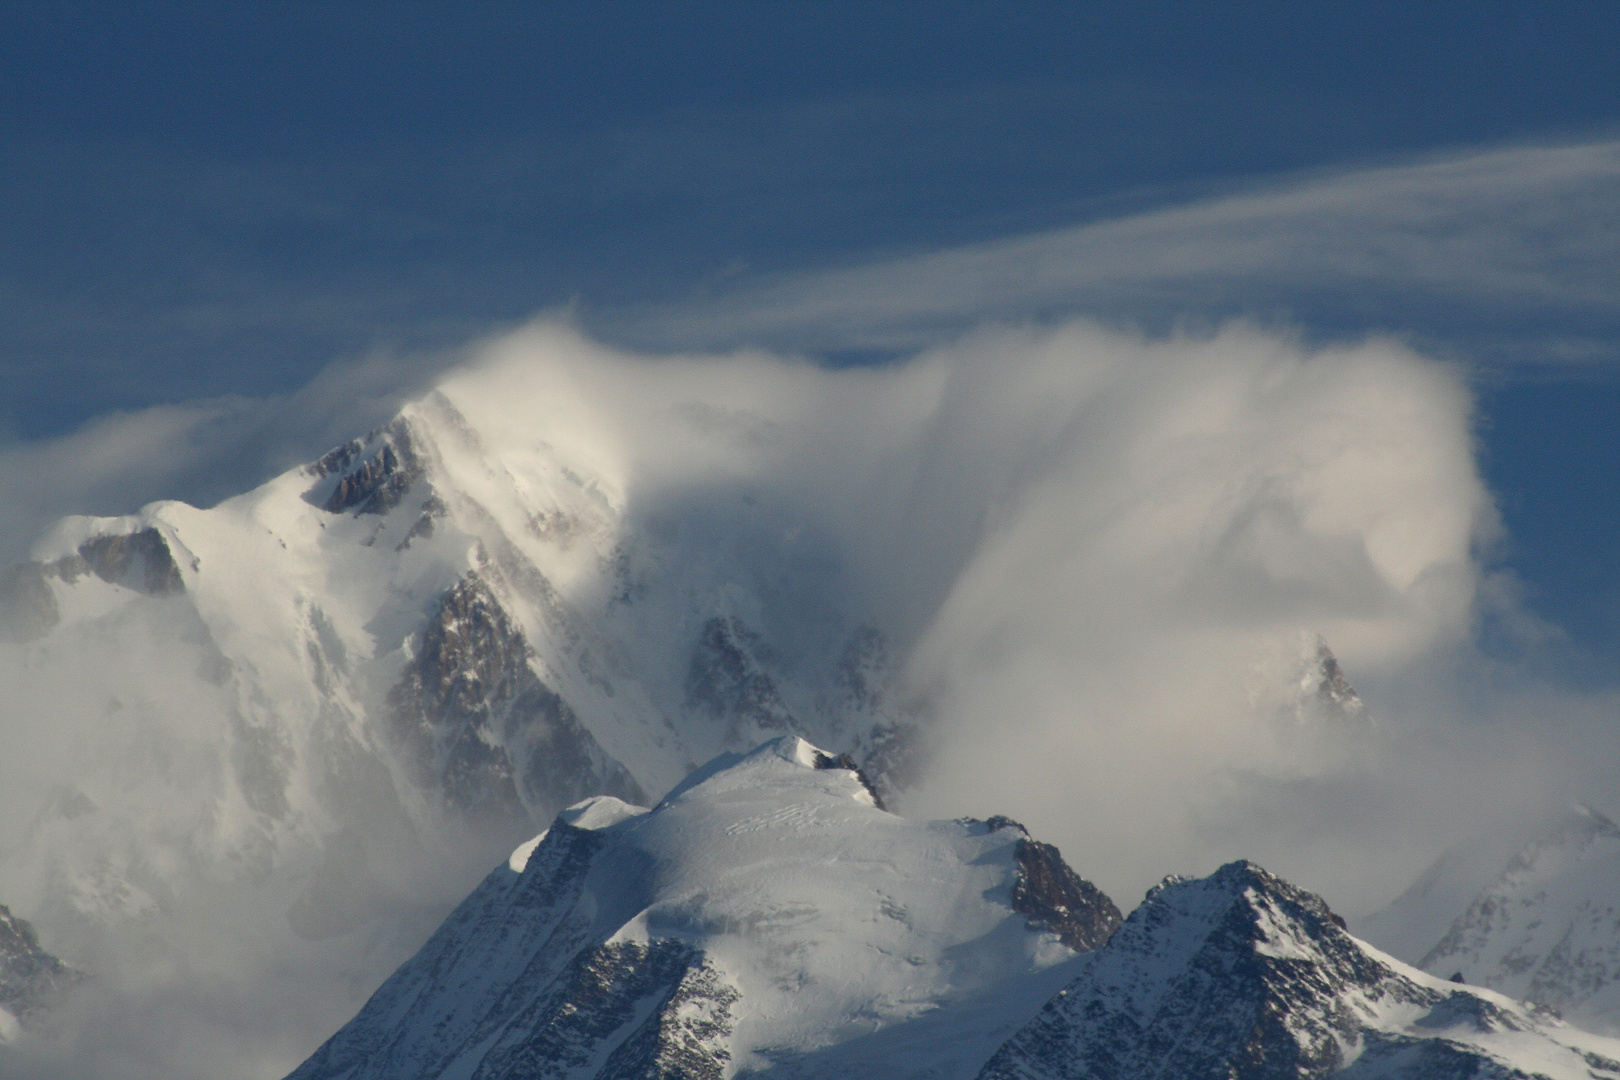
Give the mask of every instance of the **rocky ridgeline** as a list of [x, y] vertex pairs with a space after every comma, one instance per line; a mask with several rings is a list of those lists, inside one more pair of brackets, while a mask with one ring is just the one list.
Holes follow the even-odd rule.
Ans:
[[26, 1025], [56, 1002], [64, 991], [83, 978], [82, 974], [71, 968], [42, 948], [33, 927], [26, 921], [12, 914], [6, 906], [0, 904], [0, 1043], [8, 1040], [6, 1016], [11, 1024]]
[[1620, 1042], [1587, 1034], [1492, 992], [1430, 977], [1358, 942], [1320, 898], [1243, 861], [1203, 879], [1167, 878], [1125, 921], [1109, 899], [1010, 819], [909, 822], [884, 812], [853, 764], [789, 737], [709, 764], [651, 811], [600, 798], [573, 807], [492, 875], [292, 1080], [471, 1078], [838, 1077], [986, 1080], [1137, 1080], [1146, 1076], [1238, 1080], [1463, 1080], [1620, 1080]]
[[[883, 1029], [944, 1003], [1004, 992], [1009, 983], [1050, 970], [1109, 938], [1121, 917], [1108, 899], [1010, 821], [909, 822], [886, 812], [853, 761], [785, 736], [746, 756], [730, 755], [705, 768], [650, 812], [601, 798], [568, 810], [538, 841], [493, 873], [349, 1024], [293, 1075], [300, 1080], [433, 1077], [715, 1077], [776, 1063], [796, 1076], [836, 1067], [824, 1058], [828, 1034]], [[900, 1050], [872, 1049], [881, 1075]]]

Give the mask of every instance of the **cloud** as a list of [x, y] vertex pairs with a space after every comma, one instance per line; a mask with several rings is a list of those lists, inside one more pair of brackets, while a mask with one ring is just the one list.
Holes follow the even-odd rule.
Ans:
[[[775, 596], [756, 617], [780, 634], [829, 604], [886, 629], [904, 666], [907, 692], [929, 709], [938, 739], [933, 771], [901, 808], [916, 815], [1013, 813], [1126, 902], [1166, 872], [1203, 872], [1230, 856], [1258, 857], [1358, 914], [1394, 894], [1440, 847], [1472, 829], [1523, 818], [1579, 789], [1603, 803], [1602, 694], [1573, 695], [1480, 655], [1474, 639], [1482, 618], [1545, 639], [1485, 558], [1500, 533], [1493, 500], [1477, 469], [1468, 372], [1383, 337], [1328, 348], [1240, 321], [1215, 331], [1146, 335], [1071, 319], [1047, 328], [984, 328], [890, 365], [837, 370], [765, 353], [631, 357], [547, 324], [493, 343], [475, 375], [492, 399], [543, 400], [558, 444], [593, 450], [594, 467], [618, 477], [632, 521], [684, 513], [713, 523], [697, 545], [719, 538]], [[1375, 711], [1375, 730], [1300, 721], [1286, 694], [1316, 633], [1328, 640]], [[747, 517], [718, 497], [716, 490], [746, 492]], [[810, 543], [812, 559], [785, 561]]]
[[[718, 549], [755, 589], [756, 624], [780, 642], [828, 611], [887, 630], [902, 668], [902, 694], [931, 717], [933, 766], [899, 806], [913, 816], [1012, 814], [1127, 905], [1164, 872], [1204, 872], [1229, 856], [1253, 856], [1356, 914], [1392, 894], [1445, 842], [1482, 822], [1512, 819], [1550, 793], [1599, 792], [1614, 755], [1601, 736], [1606, 698], [1579, 700], [1484, 665], [1470, 643], [1481, 604], [1512, 607], [1476, 554], [1497, 524], [1473, 457], [1472, 402], [1464, 372], [1385, 338], [1326, 348], [1242, 322], [1208, 333], [1139, 334], [1072, 319], [1044, 329], [985, 328], [887, 366], [836, 369], [767, 353], [629, 355], [549, 320], [430, 363], [341, 366], [286, 400], [205, 403], [113, 418], [62, 441], [7, 451], [30, 469], [35, 517], [50, 499], [114, 499], [140, 485], [224, 483], [295, 449], [363, 429], [411, 387], [439, 381], [492, 446], [532, 446], [538, 430], [562, 458], [616, 492], [630, 530], [675, 517], [707, 524], [660, 557], [673, 577], [714, 574]], [[296, 942], [281, 916], [303, 882], [274, 874], [221, 881], [204, 868], [173, 868], [168, 841], [105, 866], [163, 909], [129, 916], [142, 931], [81, 936], [100, 982], [67, 1018], [61, 1052], [36, 1074], [222, 1076], [214, 1061], [239, 1062], [241, 1077], [291, 1067], [397, 962], [475, 873], [436, 856], [406, 859], [404, 895], [423, 898], [382, 929], [318, 943]], [[39, 814], [39, 792], [77, 783], [77, 771], [164, 760], [149, 787], [124, 785], [117, 828], [200, 844], [195, 817], [209, 807], [229, 689], [205, 683], [185, 611], [153, 605], [88, 628], [95, 657], [11, 656], [0, 816], [12, 837]], [[1292, 692], [1318, 632], [1328, 639], [1374, 708], [1376, 728], [1302, 713]], [[31, 914], [52, 866], [101, 867], [102, 850], [48, 847], [35, 869], [14, 858], [5, 869], [12, 901]], [[37, 674], [51, 664], [70, 674], [53, 697]], [[287, 849], [273, 864], [308, 869], [312, 852]], [[1506, 690], [1489, 701], [1468, 696], [1488, 676]], [[128, 669], [130, 695], [108, 673]], [[104, 850], [130, 854], [119, 833]]]
[[[1482, 657], [1473, 643], [1480, 618], [1550, 641], [1482, 557], [1499, 528], [1475, 460], [1469, 373], [1391, 337], [1347, 334], [1330, 318], [1292, 333], [1218, 315], [1282, 300], [1401, 312], [1404, 295], [1449, 310], [1602, 321], [1620, 300], [1612, 265], [1620, 144], [1520, 149], [1316, 177], [1114, 221], [773, 282], [619, 328], [662, 343], [767, 341], [788, 349], [900, 351], [889, 364], [837, 369], [763, 350], [627, 355], [552, 320], [445, 355], [372, 357], [333, 365], [297, 393], [260, 399], [221, 398], [105, 417], [64, 438], [0, 448], [0, 536], [14, 558], [50, 519], [67, 512], [121, 513], [159, 496], [207, 504], [370, 428], [443, 377], [476, 386], [516, 430], [545, 424], [548, 438], [618, 482], [632, 524], [675, 513], [710, 521], [759, 579], [778, 582], [759, 618], [774, 633], [787, 633], [812, 603], [885, 627], [903, 665], [904, 692], [933, 718], [934, 767], [900, 805], [914, 815], [1011, 813], [1128, 905], [1163, 872], [1203, 872], [1229, 856], [1252, 856], [1356, 913], [1391, 895], [1445, 842], [1479, 826], [1518, 819], [1549, 798], [1583, 794], [1601, 805], [1613, 765], [1610, 692], [1573, 693]], [[286, 895], [223, 888], [175, 899], [174, 913], [196, 932], [159, 964], [138, 941], [105, 945], [111, 992], [87, 999], [70, 1045], [73, 1075], [208, 1075], [210, 1059], [264, 1070], [321, 1035], [330, 1015], [406, 950], [401, 937], [292, 956], [279, 938], [234, 935], [235, 918], [276, 925]], [[85, 701], [10, 695], [7, 746], [39, 749], [35, 771], [60, 768], [114, 722], [88, 686]], [[1302, 719], [1282, 685], [1320, 632], [1374, 708], [1375, 730]], [[747, 517], [714, 516], [718, 492], [746, 492]], [[151, 680], [189, 677], [190, 653], [149, 668]], [[182, 737], [211, 722], [206, 710], [174, 718]], [[30, 726], [47, 708], [55, 718], [49, 739]], [[1157, 330], [1120, 330], [1133, 317]]]
[[1521, 146], [1375, 167], [1328, 171], [1251, 186], [1177, 206], [1014, 237], [750, 284], [716, 299], [645, 313], [626, 332], [638, 340], [716, 343], [755, 341], [804, 350], [910, 350], [985, 320], [1017, 320], [1078, 312], [1133, 320], [1289, 313], [1323, 329], [1424, 328], [1483, 346], [1490, 335], [1509, 344], [1494, 351], [1517, 358], [1563, 363], [1613, 349], [1612, 318], [1620, 303], [1620, 142], [1603, 141], [1560, 146]]
[[[1487, 572], [1477, 554], [1499, 528], [1473, 456], [1472, 401], [1465, 372], [1385, 338], [1326, 349], [1241, 322], [1213, 332], [1148, 336], [1074, 319], [1046, 329], [986, 328], [892, 365], [836, 370], [765, 353], [634, 358], [550, 325], [496, 341], [473, 373], [456, 377], [458, 401], [479, 385], [493, 416], [509, 401], [545, 400], [549, 438], [617, 481], [632, 522], [684, 515], [713, 523], [688, 554], [691, 569], [703, 565], [702, 545], [720, 543], [775, 595], [754, 617], [780, 635], [829, 605], [886, 629], [904, 666], [907, 692], [931, 711], [939, 745], [932, 775], [901, 806], [918, 815], [1014, 813], [1126, 901], [1166, 872], [1203, 870], [1225, 856], [1260, 855], [1354, 909], [1377, 903], [1471, 815], [1502, 793], [1475, 788], [1481, 753], [1444, 748], [1481, 709], [1460, 699]], [[1303, 646], [1322, 633], [1372, 699], [1381, 726], [1373, 734], [1300, 723], [1287, 698]], [[808, 562], [788, 562], [782, 537], [816, 537]], [[715, 491], [746, 492], [746, 517]], [[1509, 612], [1513, 601], [1492, 584], [1488, 604]], [[1526, 775], [1525, 801], [1546, 793]], [[1425, 762], [1422, 784], [1402, 756]], [[1498, 733], [1490, 756], [1517, 742]]]

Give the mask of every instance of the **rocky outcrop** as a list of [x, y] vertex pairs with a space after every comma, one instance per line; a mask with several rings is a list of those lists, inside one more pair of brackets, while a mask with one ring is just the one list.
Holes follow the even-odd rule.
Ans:
[[720, 722], [727, 743], [745, 743], [785, 732], [797, 732], [800, 726], [787, 707], [769, 671], [771, 653], [764, 639], [735, 616], [714, 617], [705, 622], [688, 668], [686, 683], [687, 709]]
[[423, 465], [417, 452], [409, 425], [404, 420], [396, 420], [367, 436], [335, 448], [309, 467], [309, 472], [318, 477], [337, 476], [336, 481], [319, 504], [328, 513], [385, 514], [399, 504], [424, 473]]
[[645, 797], [629, 773], [601, 748], [565, 700], [536, 675], [531, 649], [521, 630], [478, 573], [470, 573], [442, 596], [418, 638], [413, 655], [389, 695], [389, 727], [421, 786], [440, 793], [448, 806], [474, 819], [542, 820], [563, 806], [592, 795], [611, 794], [635, 802]]
[[150, 527], [129, 533], [94, 536], [80, 544], [74, 553], [47, 563], [27, 562], [13, 565], [0, 572], [0, 640], [33, 641], [50, 632], [59, 622], [59, 607], [48, 580], [57, 579], [69, 585], [88, 575], [151, 597], [170, 597], [184, 592], [184, 581], [168, 543], [158, 530]]
[[1082, 878], [1065, 863], [1056, 847], [1034, 840], [1026, 835], [1018, 845], [1014, 856], [1019, 870], [1012, 897], [1012, 908], [1024, 916], [1029, 927], [1055, 933], [1064, 944], [1077, 951], [1090, 951], [1104, 946], [1122, 922], [1122, 915], [1111, 899], [1090, 882]]
[[66, 989], [83, 978], [82, 974], [71, 968], [42, 948], [32, 926], [25, 920], [12, 914], [6, 906], [0, 904], [0, 1009], [24, 1023], [46, 1011]]
[[842, 753], [835, 757], [818, 752], [815, 759], [815, 769], [840, 769], [852, 772], [872, 799], [873, 805], [880, 809], [886, 809], [883, 800], [867, 774], [850, 754]]
[[170, 548], [161, 533], [150, 527], [130, 534], [94, 537], [80, 545], [76, 559], [57, 564], [57, 574], [70, 584], [80, 571], [81, 566], [109, 583], [122, 584], [150, 596], [169, 596], [184, 592], [184, 584]]
[[730, 1008], [740, 996], [695, 949], [681, 941], [611, 942], [581, 952], [552, 988], [525, 1007], [510, 1021], [516, 1035], [494, 1045], [472, 1076], [472, 1080], [489, 1080], [517, 1076], [561, 1080], [602, 1057], [604, 1045], [611, 1048], [595, 1075], [596, 1080], [637, 1080], [662, 1077], [719, 1080], [730, 1056], [724, 1042], [732, 1032]]

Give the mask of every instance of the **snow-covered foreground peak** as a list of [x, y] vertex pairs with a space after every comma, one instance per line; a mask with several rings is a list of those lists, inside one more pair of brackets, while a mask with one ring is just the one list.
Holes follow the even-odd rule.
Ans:
[[1491, 991], [1437, 979], [1355, 940], [1321, 899], [1245, 861], [1230, 863], [1206, 879], [1166, 878], [1121, 925], [1114, 906], [1010, 821], [914, 822], [880, 810], [857, 772], [792, 736], [714, 762], [649, 812], [604, 798], [575, 806], [486, 880], [355, 1018], [293, 1074], [292, 1080], [487, 1080], [511, 1076], [605, 1080], [645, 1076], [1009, 1080], [1131, 1080], [1152, 1076], [1271, 1080], [1424, 1080], [1461, 1076], [1516, 1080], [1620, 1080], [1620, 1041], [1588, 1034]]
[[1400, 963], [1352, 937], [1321, 899], [1245, 862], [1234, 862], [1205, 879], [1170, 879], [1150, 892], [1104, 948], [1074, 961], [1079, 974], [985, 1065], [980, 1080], [1123, 1080], [1141, 1077], [1221, 1077], [1230, 1080], [1299, 1080], [1332, 1076], [1364, 1080], [1430, 1080], [1446, 1076], [1568, 1080], [1620, 1077], [1620, 1041], [1587, 1034], [1487, 990], [1440, 980]]
[[601, 798], [564, 811], [544, 835], [497, 868], [355, 1018], [293, 1075], [301, 1080], [426, 1077], [720, 1075], [760, 1069], [805, 1076], [966, 1076], [1054, 991], [1075, 951], [1101, 945], [1120, 922], [1114, 905], [1011, 821], [909, 822], [882, 810], [859, 772], [795, 736], [712, 762], [649, 812]]
[[1458, 973], [1462, 978], [1557, 1010], [1579, 1024], [1620, 1032], [1620, 826], [1592, 808], [1578, 804], [1511, 858], [1501, 872], [1460, 913], [1442, 939], [1420, 959], [1420, 967], [1443, 976]]

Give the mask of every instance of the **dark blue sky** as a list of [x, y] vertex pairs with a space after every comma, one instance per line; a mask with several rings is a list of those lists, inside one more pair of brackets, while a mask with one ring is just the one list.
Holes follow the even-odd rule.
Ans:
[[[216, 395], [285, 393], [332, 360], [379, 345], [431, 348], [565, 302], [610, 338], [627, 310], [700, 299], [782, 275], [1045, 230], [1183, 203], [1275, 178], [1525, 142], [1609, 139], [1620, 126], [1620, 5], [1595, 2], [1253, 3], [594, 3], [590, 4], [56, 3], [0, 4], [0, 424], [19, 439], [49, 438], [107, 411]], [[1620, 660], [1620, 354], [1613, 310], [1472, 313], [1382, 294], [1315, 296], [1237, 287], [1175, 301], [1195, 317], [1256, 316], [1329, 337], [1390, 330], [1480, 369], [1482, 458], [1513, 539], [1501, 557], [1524, 577], [1536, 607], [1568, 628], [1587, 672]], [[1559, 334], [1584, 342], [1578, 364], [1536, 353]]]

